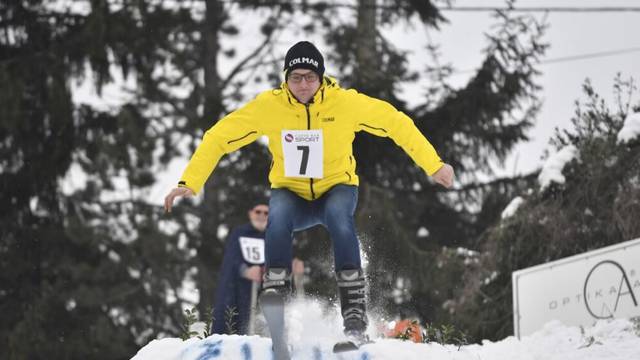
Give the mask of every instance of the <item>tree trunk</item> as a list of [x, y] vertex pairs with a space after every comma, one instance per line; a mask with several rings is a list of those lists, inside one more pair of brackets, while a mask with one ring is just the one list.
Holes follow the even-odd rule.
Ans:
[[[214, 181], [209, 180], [204, 187], [204, 197], [200, 207], [200, 229], [201, 239], [197, 246], [199, 265], [198, 274], [196, 278], [197, 285], [200, 295], [200, 301], [198, 305], [202, 320], [209, 316], [213, 303], [216, 279], [218, 270], [215, 266], [220, 263], [223, 252], [217, 237], [217, 229], [219, 225], [219, 192]], [[206, 17], [204, 21], [201, 37], [204, 45], [203, 57], [204, 79], [204, 114], [200, 122], [204, 130], [210, 127], [218, 120], [222, 112], [221, 99], [221, 81], [218, 72], [218, 55], [220, 47], [219, 38], [219, 31], [224, 19], [224, 10], [222, 2], [217, 0], [206, 0]]]
[[374, 95], [375, 91], [375, 81], [376, 75], [379, 69], [378, 53], [376, 43], [376, 36], [377, 32], [376, 27], [377, 22], [376, 11], [376, 0], [358, 0], [357, 20], [356, 65], [355, 73], [356, 87], [362, 92]]

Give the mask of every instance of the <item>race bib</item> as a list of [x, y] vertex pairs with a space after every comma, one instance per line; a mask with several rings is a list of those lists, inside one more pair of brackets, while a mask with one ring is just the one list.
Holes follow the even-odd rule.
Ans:
[[264, 239], [245, 237], [240, 237], [239, 239], [243, 257], [245, 261], [251, 264], [255, 264], [260, 265], [264, 263], [265, 259]]
[[323, 143], [322, 130], [282, 130], [282, 142], [284, 158], [285, 172], [286, 177], [323, 178]]

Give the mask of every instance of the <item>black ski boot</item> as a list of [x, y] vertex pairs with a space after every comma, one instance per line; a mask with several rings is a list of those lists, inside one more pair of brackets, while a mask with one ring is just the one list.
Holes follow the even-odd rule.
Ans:
[[290, 275], [287, 269], [281, 268], [271, 268], [264, 274], [263, 289], [260, 298], [261, 305], [271, 336], [274, 355], [274, 360], [290, 360], [290, 356], [286, 336], [284, 316], [284, 305], [291, 292], [291, 284]]
[[362, 270], [358, 269], [352, 270], [342, 270], [337, 273], [337, 277], [341, 306], [341, 311], [343, 318], [344, 332], [347, 337], [348, 341], [336, 344], [334, 347], [334, 352], [340, 352], [354, 350], [363, 344], [369, 341], [365, 333], [367, 326], [365, 290], [365, 279]]
[[285, 297], [289, 297], [291, 293], [291, 276], [289, 272], [286, 268], [269, 268], [265, 273], [263, 277], [262, 290], [262, 294], [263, 294], [275, 291], [279, 293]]

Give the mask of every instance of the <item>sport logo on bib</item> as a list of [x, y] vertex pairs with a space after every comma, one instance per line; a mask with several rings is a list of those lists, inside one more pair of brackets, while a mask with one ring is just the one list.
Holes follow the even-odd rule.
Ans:
[[282, 142], [286, 177], [323, 178], [323, 144], [322, 129], [316, 130], [282, 130]]

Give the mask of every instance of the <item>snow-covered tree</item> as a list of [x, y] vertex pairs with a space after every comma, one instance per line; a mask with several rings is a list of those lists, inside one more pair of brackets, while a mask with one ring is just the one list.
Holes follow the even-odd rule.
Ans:
[[548, 157], [539, 174], [538, 181], [518, 194], [519, 200], [505, 211], [503, 218], [481, 237], [482, 253], [464, 274], [464, 285], [453, 294], [448, 306], [459, 324], [466, 329], [477, 339], [500, 339], [513, 333], [511, 273], [517, 270], [640, 237], [640, 223], [636, 220], [640, 210], [640, 130], [637, 126], [640, 104], [632, 105], [631, 100], [635, 87], [632, 81], [623, 81], [619, 76], [615, 83], [615, 105], [608, 105], [594, 90], [588, 81], [582, 86], [587, 100], [577, 103], [572, 129], [558, 130], [551, 142], [554, 150]]

